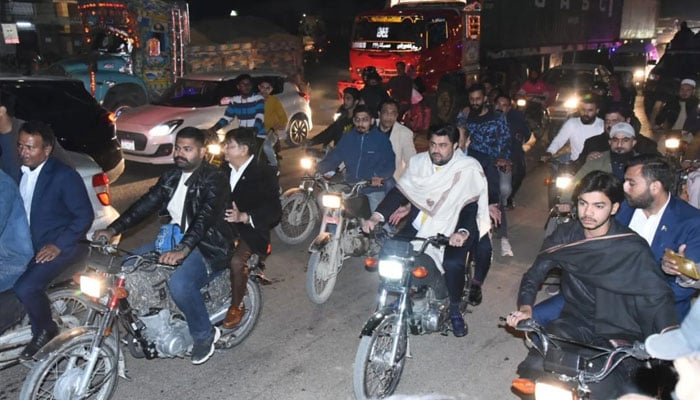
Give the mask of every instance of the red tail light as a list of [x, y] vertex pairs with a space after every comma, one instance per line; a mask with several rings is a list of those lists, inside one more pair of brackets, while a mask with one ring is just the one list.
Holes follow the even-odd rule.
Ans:
[[109, 185], [109, 180], [106, 174], [100, 173], [93, 176], [92, 181], [93, 190], [94, 189], [98, 199], [102, 205], [107, 206], [111, 205]]
[[115, 123], [117, 119], [117, 115], [113, 112], [109, 112], [107, 117], [109, 121], [113, 124]]

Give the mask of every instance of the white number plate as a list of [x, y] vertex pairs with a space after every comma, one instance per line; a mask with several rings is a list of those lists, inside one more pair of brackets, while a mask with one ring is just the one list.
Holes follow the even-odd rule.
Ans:
[[123, 150], [135, 150], [135, 145], [133, 140], [129, 140], [123, 139], [121, 141], [121, 146]]

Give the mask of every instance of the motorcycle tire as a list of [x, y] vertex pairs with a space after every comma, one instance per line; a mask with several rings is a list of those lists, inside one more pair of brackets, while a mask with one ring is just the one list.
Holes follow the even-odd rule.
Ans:
[[76, 295], [76, 289], [65, 288], [65, 289], [52, 290], [48, 292], [48, 296], [52, 312], [52, 316], [61, 330], [71, 329], [80, 326], [87, 325], [92, 314], [89, 302], [86, 298]]
[[307, 266], [307, 278], [306, 283], [307, 295], [313, 303], [320, 304], [325, 303], [332, 293], [335, 285], [338, 270], [336, 263], [339, 261], [330, 259], [330, 254], [324, 250], [311, 253]]
[[306, 240], [315, 230], [316, 224], [319, 219], [319, 209], [313, 197], [307, 197], [303, 192], [296, 192], [287, 197], [282, 199], [282, 216], [280, 222], [274, 229], [279, 239], [285, 243], [292, 245], [298, 244]]
[[[354, 370], [353, 383], [355, 398], [359, 400], [370, 399], [380, 399], [392, 395], [399, 383], [405, 363], [408, 345], [407, 328], [404, 323], [399, 332], [398, 338], [393, 335], [395, 325], [399, 320], [399, 314], [393, 314], [386, 317], [376, 328], [371, 336], [363, 336], [358, 347], [354, 364]], [[391, 354], [394, 340], [399, 340], [394, 367], [387, 366], [387, 359]]]
[[252, 333], [256, 326], [260, 316], [263, 305], [263, 299], [260, 284], [255, 278], [249, 278], [247, 283], [246, 294], [243, 300], [245, 307], [245, 313], [239, 325], [233, 329], [224, 331], [225, 338], [222, 339], [223, 347], [228, 348], [234, 347], [241, 343]]
[[[19, 398], [21, 400], [64, 398], [74, 398], [73, 388], [77, 386], [81, 375], [82, 369], [86, 364], [96, 332], [94, 331], [74, 338], [64, 344], [57, 350], [52, 352], [34, 364], [23, 384]], [[109, 338], [103, 342], [90, 381], [89, 386], [90, 399], [101, 400], [111, 399], [118, 380], [118, 349], [114, 339]]]

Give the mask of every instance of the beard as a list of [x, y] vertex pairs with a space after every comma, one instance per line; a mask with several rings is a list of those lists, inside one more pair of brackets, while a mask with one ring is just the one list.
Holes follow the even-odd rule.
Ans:
[[598, 116], [594, 115], [591, 117], [585, 115], [581, 115], [580, 118], [581, 123], [585, 125], [590, 125], [594, 123], [596, 119], [596, 117]]
[[480, 115], [482, 112], [484, 108], [484, 104], [483, 103], [481, 104], [470, 104], [470, 111], [476, 113], [476, 115]]
[[437, 166], [442, 166], [446, 164], [451, 160], [452, 156], [451, 154], [448, 158], [442, 158], [442, 156], [438, 153], [430, 153], [430, 158], [432, 163]]
[[651, 194], [647, 188], [647, 191], [637, 198], [633, 198], [626, 193], [625, 192], [625, 197], [629, 205], [633, 208], [646, 209], [651, 206], [653, 202], [653, 198]]

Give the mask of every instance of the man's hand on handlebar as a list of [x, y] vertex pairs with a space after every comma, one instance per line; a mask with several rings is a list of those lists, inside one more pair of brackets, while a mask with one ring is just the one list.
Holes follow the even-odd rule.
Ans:
[[371, 180], [370, 186], [375, 187], [381, 187], [383, 184], [384, 179], [380, 177], [372, 177]]
[[382, 217], [380, 213], [374, 212], [370, 218], [366, 220], [364, 220], [362, 224], [362, 228], [363, 232], [367, 234], [374, 230], [374, 229], [378, 223], [382, 222]]
[[465, 232], [457, 232], [452, 234], [451, 233], [449, 240], [449, 245], [453, 247], [463, 247], [469, 237], [469, 233]]
[[508, 314], [506, 321], [508, 325], [515, 328], [520, 321], [532, 318], [532, 307], [523, 305], [518, 311], [512, 312]]
[[540, 161], [543, 162], [549, 162], [552, 158], [552, 154], [548, 152], [546, 153], [540, 157]]

